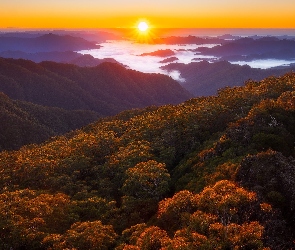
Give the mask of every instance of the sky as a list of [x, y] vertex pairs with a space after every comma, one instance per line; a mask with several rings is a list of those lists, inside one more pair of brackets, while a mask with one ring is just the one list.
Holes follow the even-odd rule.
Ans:
[[246, 1], [232, 0], [123, 0], [0, 0], [0, 28], [113, 28], [129, 28], [133, 27], [141, 20], [146, 20], [152, 27], [165, 28], [295, 28], [295, 0], [248, 0]]

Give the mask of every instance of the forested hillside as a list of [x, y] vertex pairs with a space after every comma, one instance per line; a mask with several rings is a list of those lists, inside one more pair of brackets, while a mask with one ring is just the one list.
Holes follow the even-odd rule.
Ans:
[[2, 188], [0, 196], [0, 249], [195, 249], [294, 249], [295, 215], [295, 153], [294, 149], [295, 135], [295, 73], [290, 73], [278, 78], [271, 77], [259, 82], [248, 81], [244, 87], [226, 88], [219, 91], [217, 96], [195, 98], [178, 105], [169, 105], [122, 112], [116, 116], [104, 119], [73, 133], [53, 139], [41, 145], [25, 146], [18, 151], [10, 152], [3, 151], [0, 155], [0, 184]]
[[93, 122], [99, 118], [98, 114], [92, 111], [81, 110], [71, 111], [53, 107], [46, 107], [22, 101], [13, 100], [4, 94], [0, 92], [0, 119], [1, 123], [0, 128], [0, 151], [3, 150], [19, 149], [23, 145], [35, 143], [40, 143], [48, 139], [53, 136], [60, 135], [89, 124], [89, 123]]
[[0, 58], [0, 91], [4, 93], [11, 98], [46, 106], [63, 108], [69, 110], [75, 110], [79, 109], [95, 111], [102, 116], [114, 115], [121, 111], [134, 108], [141, 108], [151, 105], [176, 104], [186, 100], [192, 96], [181, 87], [178, 83], [168, 76], [157, 74], [148, 74], [126, 69], [122, 66], [115, 63], [103, 63], [95, 67], [79, 67], [74, 65], [49, 62], [36, 63], [21, 59], [17, 60]]
[[[0, 58], [0, 116], [1, 120], [0, 137], [0, 149], [17, 149], [26, 144], [43, 142], [53, 136], [65, 133], [93, 122], [100, 117], [117, 114], [121, 111], [134, 108], [140, 108], [152, 105], [160, 105], [172, 103], [176, 104], [188, 99], [192, 96], [175, 81], [167, 76], [156, 74], [146, 74], [126, 69], [122, 66], [115, 63], [104, 63], [96, 67], [83, 68], [70, 64], [65, 64], [50, 62], [45, 62], [38, 64], [31, 61]], [[87, 55], [76, 63], [88, 63], [82, 59], [87, 59]]]
[[33, 61], [37, 63], [39, 63], [43, 61], [51, 61], [60, 63], [64, 63], [73, 64], [82, 67], [93, 67], [98, 65], [104, 62], [112, 62], [117, 63], [115, 62], [117, 61], [112, 58], [98, 59], [93, 57], [93, 56], [85, 54], [85, 55], [72, 51], [65, 51], [59, 52], [55, 51], [51, 52], [42, 52], [30, 53], [19, 51], [3, 51], [5, 52], [0, 52], [0, 57], [7, 58], [20, 59], [24, 59]]

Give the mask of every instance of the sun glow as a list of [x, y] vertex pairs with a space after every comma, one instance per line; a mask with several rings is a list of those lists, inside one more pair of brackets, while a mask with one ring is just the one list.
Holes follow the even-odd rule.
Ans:
[[131, 28], [127, 31], [129, 32], [125, 34], [125, 36], [132, 40], [137, 42], [138, 43], [143, 43], [150, 44], [154, 43], [154, 39], [158, 36], [156, 27], [148, 20], [144, 18], [140, 18], [131, 25], [129, 27]]
[[143, 32], [147, 31], [149, 27], [147, 23], [143, 21], [139, 23], [137, 27], [138, 27], [139, 31]]

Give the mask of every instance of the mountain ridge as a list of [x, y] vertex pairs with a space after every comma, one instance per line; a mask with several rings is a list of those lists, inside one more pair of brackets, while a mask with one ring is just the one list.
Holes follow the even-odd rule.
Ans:
[[94, 111], [104, 116], [114, 114], [126, 109], [137, 108], [152, 105], [159, 105], [167, 103], [178, 103], [192, 97], [189, 93], [181, 87], [178, 83], [168, 76], [157, 74], [146, 74], [131, 70], [125, 69], [124, 67], [114, 63], [103, 63], [95, 67], [84, 68], [69, 64], [61, 64], [53, 62], [44, 62], [37, 64], [31, 61], [24, 60], [4, 59], [0, 59], [0, 90], [13, 99], [18, 99], [46, 106], [54, 106], [70, 110], [77, 109], [85, 109]]
[[16, 149], [26, 144], [43, 142], [53, 136], [59, 135], [81, 127], [102, 117], [116, 114], [124, 110], [144, 107], [152, 105], [161, 105], [171, 103], [178, 103], [192, 97], [189, 93], [182, 88], [177, 82], [164, 75], [146, 74], [126, 69], [121, 65], [113, 63], [105, 63], [95, 67], [84, 68], [69, 64], [61, 64], [53, 62], [44, 62], [37, 64], [29, 60], [0, 59], [0, 92], [5, 93], [0, 97], [3, 98], [1, 116], [3, 121], [0, 133], [0, 149]]
[[97, 43], [88, 41], [80, 37], [75, 37], [68, 35], [59, 35], [50, 33], [48, 34], [43, 34], [40, 36], [31, 38], [15, 37], [0, 37], [0, 52], [7, 51], [22, 51], [28, 53], [46, 52], [59, 51], [59, 52], [66, 51], [76, 51], [84, 49], [92, 49], [101, 47], [95, 44]]
[[175, 63], [171, 63], [160, 68], [170, 71], [176, 70], [180, 72], [181, 77], [186, 80], [180, 84], [190, 92], [196, 96], [205, 96], [216, 95], [219, 89], [226, 87], [243, 86], [247, 80], [254, 80], [258, 81], [272, 75], [275, 76], [279, 76], [291, 71], [295, 70], [294, 66], [278, 68], [263, 69], [253, 68], [247, 65], [240, 66], [242, 65], [233, 64], [227, 61], [221, 61], [210, 63], [206, 61], [199, 62], [195, 62], [187, 64]]

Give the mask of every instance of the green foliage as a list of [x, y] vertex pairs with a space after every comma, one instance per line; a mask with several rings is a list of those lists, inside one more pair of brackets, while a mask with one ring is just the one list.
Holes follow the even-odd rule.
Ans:
[[139, 163], [132, 168], [129, 168], [126, 172], [126, 179], [122, 187], [123, 193], [129, 196], [132, 196], [136, 198], [143, 199], [147, 199], [151, 198], [157, 200], [159, 200], [168, 190], [168, 183], [170, 179], [170, 176], [168, 172], [165, 168], [165, 165], [152, 160], [148, 161]]
[[265, 197], [265, 200], [269, 202], [275, 206], [280, 208], [283, 213], [290, 219], [295, 217], [294, 211], [295, 183], [295, 162], [293, 158], [287, 158], [281, 154], [281, 153], [269, 150], [269, 151], [259, 153], [259, 154], [246, 157], [242, 162], [236, 178], [244, 185], [255, 190], [257, 192]]
[[7, 150], [18, 149], [24, 145], [34, 143], [40, 143], [54, 136], [62, 134], [86, 125], [94, 121], [99, 117], [97, 113], [90, 111], [68, 111], [60, 108], [46, 107], [27, 102], [13, 100], [2, 93], [0, 93], [0, 118], [1, 122], [0, 133], [0, 150]]

